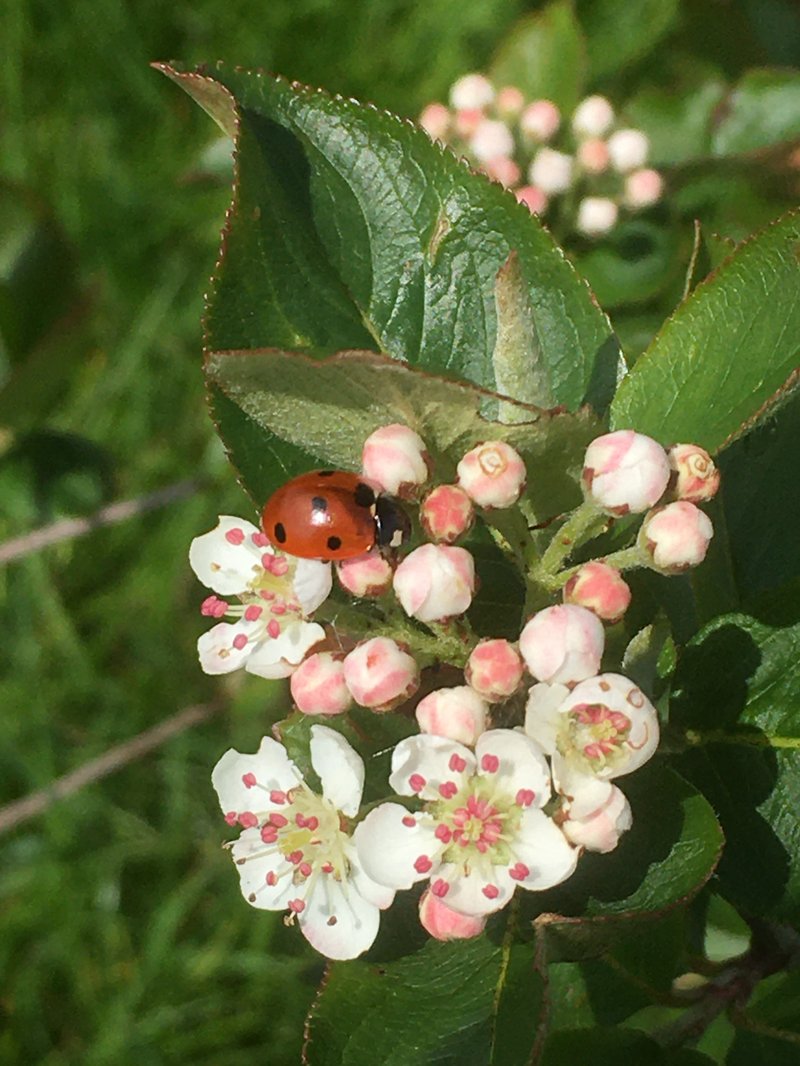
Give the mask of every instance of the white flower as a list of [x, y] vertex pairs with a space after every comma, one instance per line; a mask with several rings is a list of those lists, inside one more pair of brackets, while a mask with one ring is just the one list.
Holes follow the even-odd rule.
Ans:
[[481, 109], [487, 107], [494, 99], [495, 93], [491, 82], [484, 75], [477, 73], [471, 73], [463, 76], [452, 85], [450, 91], [450, 103], [457, 110]]
[[475, 752], [451, 739], [425, 734], [402, 740], [393, 753], [390, 784], [401, 796], [417, 796], [426, 803], [417, 814], [396, 803], [384, 803], [373, 809], [356, 829], [354, 839], [363, 868], [373, 879], [393, 889], [409, 888], [416, 882], [430, 878], [430, 891], [454, 911], [473, 916], [493, 913], [509, 902], [517, 886], [532, 890], [546, 889], [564, 881], [574, 870], [578, 855], [552, 820], [541, 809], [552, 795], [547, 763], [539, 747], [518, 730], [498, 729], [483, 733], [476, 742]]
[[475, 588], [474, 561], [469, 552], [464, 548], [435, 544], [424, 544], [411, 552], [400, 564], [395, 572], [393, 582], [394, 591], [406, 613], [424, 622], [443, 621], [463, 613], [469, 608]]
[[574, 160], [572, 156], [546, 147], [539, 149], [530, 166], [528, 174], [531, 184], [539, 188], [546, 194], [551, 195], [566, 192], [572, 182]]
[[475, 157], [483, 164], [499, 157], [510, 157], [514, 151], [514, 144], [513, 137], [507, 125], [499, 120], [484, 119], [477, 127], [470, 140], [470, 147]]
[[649, 142], [647, 136], [641, 131], [637, 129], [621, 129], [616, 131], [609, 137], [608, 146], [612, 164], [618, 171], [625, 173], [643, 167], [649, 150]]
[[620, 516], [630, 513], [641, 513], [653, 506], [663, 495], [669, 482], [670, 470], [666, 452], [654, 439], [631, 430], [619, 430], [601, 436], [592, 441], [586, 450], [582, 480], [586, 496], [605, 512]]
[[217, 596], [208, 597], [201, 608], [203, 614], [218, 618], [224, 616], [237, 619], [234, 623], [221, 622], [199, 638], [198, 651], [203, 670], [209, 674], [224, 674], [243, 667], [249, 672], [265, 678], [288, 677], [312, 646], [325, 637], [321, 625], [303, 620], [328, 597], [332, 582], [330, 564], [316, 560], [299, 559], [276, 552], [263, 533], [248, 521], [230, 516], [220, 516], [218, 527], [192, 541], [189, 556], [190, 565], [200, 581], [220, 596], [237, 598], [239, 603], [231, 604]]
[[526, 624], [521, 633], [519, 643], [520, 652], [529, 670], [536, 679], [551, 684], [572, 685], [598, 673], [604, 648], [605, 636], [603, 626], [598, 617], [586, 608], [569, 604], [551, 606], [536, 613]]
[[615, 849], [622, 834], [632, 826], [632, 813], [628, 800], [619, 788], [612, 785], [609, 794], [604, 803], [591, 812], [578, 817], [572, 814], [573, 803], [568, 798], [562, 807], [562, 813], [569, 815], [561, 824], [562, 831], [573, 844], [594, 852], [607, 853]]
[[256, 755], [247, 755], [230, 748], [217, 764], [211, 777], [227, 822], [244, 827], [239, 839], [230, 845], [244, 898], [256, 908], [279, 911], [287, 909], [313, 947], [332, 959], [353, 959], [371, 946], [377, 934], [380, 910], [389, 906], [395, 894], [367, 876], [359, 862], [351, 837], [342, 826], [342, 815], [352, 817], [359, 811], [364, 779], [364, 763], [343, 737], [325, 726], [311, 726], [311, 763], [322, 784], [322, 797], [310, 790], [282, 745], [265, 736]]
[[617, 221], [618, 215], [618, 208], [614, 201], [605, 197], [585, 197], [579, 204], [576, 226], [579, 231], [589, 236], [601, 236], [613, 228]]
[[651, 559], [653, 568], [665, 574], [676, 574], [700, 564], [704, 559], [714, 532], [712, 523], [708, 516], [693, 503], [682, 499], [651, 510], [645, 517], [638, 536], [638, 543]]
[[595, 95], [583, 99], [579, 104], [572, 117], [572, 129], [578, 138], [589, 137], [602, 137], [611, 126], [614, 120], [614, 113], [612, 105], [604, 96]]

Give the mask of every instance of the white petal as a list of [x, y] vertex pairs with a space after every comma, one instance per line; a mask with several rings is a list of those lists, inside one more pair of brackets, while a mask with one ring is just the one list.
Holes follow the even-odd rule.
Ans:
[[[550, 770], [541, 748], [522, 731], [507, 729], [485, 731], [478, 739], [475, 752], [478, 765], [478, 772], [499, 784], [512, 799], [521, 790], [534, 791], [534, 805], [541, 808], [551, 797]], [[484, 761], [487, 756], [499, 759], [498, 771], [487, 771]]]
[[[211, 676], [229, 673], [247, 664], [257, 646], [252, 640], [253, 634], [261, 628], [258, 623], [239, 620], [234, 624], [222, 622], [214, 626], [198, 639], [197, 646], [198, 654], [203, 671]], [[234, 646], [234, 640], [242, 635], [248, 641], [240, 648]]]
[[363, 761], [343, 736], [328, 727], [314, 724], [311, 728], [310, 752], [312, 765], [322, 782], [323, 796], [346, 815], [352, 817], [356, 815], [360, 805], [364, 782], [365, 770]]
[[329, 958], [343, 960], [355, 958], [369, 948], [377, 935], [380, 913], [379, 908], [360, 895], [352, 881], [340, 882], [330, 875], [321, 874], [314, 883], [313, 888], [305, 897], [305, 907], [298, 917], [301, 930], [310, 944], [319, 952]]
[[246, 662], [246, 671], [267, 679], [288, 677], [304, 658], [309, 650], [325, 636], [324, 629], [316, 623], [295, 620], [285, 624], [280, 635], [274, 639], [267, 637], [256, 646]]
[[442, 799], [439, 789], [444, 782], [454, 782], [459, 789], [476, 768], [476, 762], [473, 753], [463, 745], [444, 737], [428, 734], [420, 734], [402, 740], [395, 748], [392, 758], [392, 773], [388, 783], [398, 795], [418, 795], [425, 799]]
[[282, 910], [286, 908], [290, 899], [296, 896], [297, 892], [292, 880], [291, 871], [280, 877], [275, 885], [269, 885], [266, 879], [268, 874], [273, 873], [277, 874], [288, 869], [288, 865], [283, 857], [274, 846], [266, 845], [262, 842], [258, 828], [250, 828], [243, 831], [238, 840], [232, 845], [231, 853], [239, 875], [242, 894], [251, 905], [259, 909], [274, 910]]
[[573, 873], [580, 853], [579, 849], [573, 848], [552, 820], [539, 810], [530, 809], [524, 812], [521, 824], [512, 846], [514, 859], [528, 867], [530, 874], [517, 882], [525, 889], [542, 890], [561, 883]]
[[317, 560], [298, 558], [292, 584], [295, 596], [303, 609], [304, 614], [309, 615], [327, 599], [332, 587], [332, 569], [330, 563]]
[[385, 909], [389, 907], [395, 898], [395, 890], [387, 887], [371, 879], [362, 868], [356, 848], [352, 843], [344, 847], [350, 867], [349, 879], [355, 886], [360, 895], [380, 909]]
[[556, 737], [562, 719], [557, 710], [569, 694], [569, 690], [564, 685], [558, 684], [549, 685], [545, 683], [538, 683], [530, 688], [526, 707], [525, 732], [540, 745], [547, 754], [552, 755], [556, 748]]
[[[362, 868], [371, 879], [392, 889], [406, 889], [432, 875], [438, 865], [442, 844], [435, 836], [433, 824], [417, 815], [411, 815], [407, 809], [397, 804], [385, 803], [373, 809], [355, 829], [353, 839]], [[414, 866], [421, 857], [427, 857], [433, 865], [422, 872]]]
[[[264, 737], [256, 754], [243, 754], [234, 749], [229, 749], [219, 760], [212, 773], [212, 784], [218, 794], [220, 805], [224, 813], [265, 810], [271, 807], [268, 794], [272, 790], [286, 792], [295, 787], [302, 781], [302, 775], [288, 756], [283, 745], [268, 737]], [[252, 774], [257, 784], [248, 786], [244, 782], [245, 776]]]
[[553, 758], [553, 778], [558, 791], [569, 798], [571, 815], [575, 818], [587, 817], [608, 803], [614, 787], [609, 780], [585, 773], [575, 769], [557, 752]]
[[[232, 516], [220, 516], [218, 526], [212, 531], [194, 539], [191, 544], [189, 554], [190, 565], [201, 582], [220, 595], [237, 595], [245, 591], [254, 576], [253, 567], [260, 566], [260, 558], [264, 550], [253, 543], [252, 537], [259, 534], [259, 530], [248, 521]], [[230, 537], [237, 539], [241, 535], [241, 543], [231, 543]]]
[[[441, 879], [449, 883], [450, 889], [442, 899], [448, 907], [466, 915], [483, 915], [496, 912], [506, 905], [513, 895], [515, 884], [507, 875], [504, 868], [487, 865], [486, 869], [471, 867], [469, 874], [465, 874], [463, 866], [455, 864], [443, 864], [431, 882]], [[484, 890], [488, 888], [497, 890], [497, 895], [487, 895]]]

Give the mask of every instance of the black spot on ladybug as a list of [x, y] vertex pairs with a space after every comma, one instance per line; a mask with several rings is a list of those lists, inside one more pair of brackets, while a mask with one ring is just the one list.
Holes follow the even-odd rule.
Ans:
[[287, 538], [285, 527], [281, 522], [275, 524], [273, 532], [276, 540], [279, 544], [284, 544]]
[[340, 538], [336, 536], [331, 536], [327, 538], [327, 547], [332, 551], [336, 551], [341, 548], [342, 542]]
[[357, 506], [367, 508], [372, 506], [375, 501], [375, 495], [373, 490], [366, 483], [360, 482], [356, 487], [354, 495], [355, 502]]
[[328, 505], [327, 501], [324, 497], [318, 496], [314, 496], [311, 501], [312, 511], [320, 511], [324, 512], [327, 511]]
[[319, 477], [331, 477], [335, 475], [335, 471], [331, 470], [322, 470], [317, 472]]

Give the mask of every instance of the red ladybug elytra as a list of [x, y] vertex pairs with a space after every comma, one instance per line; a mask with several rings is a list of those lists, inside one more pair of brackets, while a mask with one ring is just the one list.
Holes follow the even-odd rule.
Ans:
[[320, 470], [297, 476], [276, 490], [263, 507], [261, 519], [262, 530], [277, 548], [297, 557], [330, 560], [349, 559], [376, 548], [397, 548], [407, 537], [410, 531], [409, 518], [392, 499], [380, 495], [359, 475], [345, 471]]

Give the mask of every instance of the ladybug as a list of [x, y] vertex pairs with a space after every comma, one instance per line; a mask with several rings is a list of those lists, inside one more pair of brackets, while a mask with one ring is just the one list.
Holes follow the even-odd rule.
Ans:
[[392, 498], [377, 494], [375, 489], [357, 474], [332, 470], [318, 470], [295, 477], [276, 490], [264, 506], [261, 517], [261, 529], [273, 544], [288, 554], [303, 558], [330, 560], [343, 560], [363, 554], [375, 548], [390, 549], [398, 547], [409, 537], [410, 519]]

